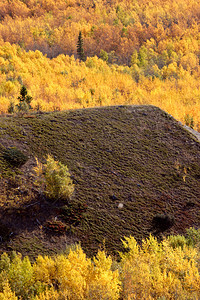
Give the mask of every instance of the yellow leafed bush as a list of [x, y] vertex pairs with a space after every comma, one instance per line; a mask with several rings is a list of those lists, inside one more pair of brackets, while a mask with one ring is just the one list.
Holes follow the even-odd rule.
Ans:
[[129, 300], [140, 299], [146, 300], [153, 299], [180, 300], [199, 299], [200, 293], [199, 254], [199, 250], [192, 245], [190, 239], [192, 234], [197, 237], [198, 232], [193, 229], [189, 232], [190, 236], [185, 241], [171, 237], [160, 242], [155, 238], [151, 236], [147, 239], [139, 246], [133, 237], [125, 238], [123, 242], [126, 251], [120, 254], [121, 260], [117, 263], [103, 251], [99, 251], [93, 259], [87, 258], [81, 247], [77, 246], [67, 254], [58, 255], [53, 258], [39, 256], [32, 266], [28, 258], [22, 259], [20, 255], [15, 255], [10, 259], [7, 254], [2, 254], [0, 262], [0, 299], [5, 300], [29, 299], [38, 300], [97, 300], [101, 299], [106, 300], [112, 300], [125, 299]]
[[88, 278], [90, 275], [91, 264], [92, 264], [90, 259], [88, 259], [82, 249], [78, 245], [75, 251], [70, 250], [68, 257], [61, 255], [57, 257], [55, 263], [56, 263], [57, 277], [56, 275], [61, 292], [67, 294], [68, 299], [84, 299], [87, 293], [88, 285]]
[[7, 281], [6, 281], [3, 288], [3, 292], [0, 292], [0, 300], [18, 300], [18, 297], [16, 297], [14, 292], [12, 292], [10, 287]]
[[55, 262], [53, 259], [46, 256], [42, 257], [43, 256], [38, 256], [38, 257], [36, 260], [36, 261], [33, 266], [34, 277], [36, 281], [39, 281], [44, 283], [47, 285], [52, 285], [55, 279], [56, 275], [56, 269]]
[[[58, 288], [60, 297], [64, 299], [110, 299], [114, 300], [119, 298], [120, 284], [118, 271], [111, 271], [112, 261], [111, 257], [107, 257], [104, 252], [99, 252], [93, 262], [88, 258], [86, 256], [80, 246], [77, 246], [75, 251], [70, 250], [69, 254], [68, 256], [62, 255], [57, 256], [55, 260], [47, 257], [43, 257], [39, 256], [34, 265], [34, 278], [38, 281], [42, 282], [51, 286], [57, 286]], [[39, 300], [46, 294], [42, 294], [41, 298], [35, 298]], [[50, 300], [55, 298], [46, 298]]]
[[112, 259], [110, 256], [106, 256], [106, 253], [103, 251], [98, 251], [98, 253], [94, 260], [93, 270], [91, 272], [89, 284], [89, 288], [88, 292], [87, 299], [112, 299], [114, 300], [119, 299], [119, 295], [121, 290], [121, 283], [120, 283], [118, 270], [112, 271]]
[[74, 185], [70, 176], [70, 174], [67, 166], [62, 164], [61, 162], [55, 161], [51, 155], [48, 155], [45, 164], [42, 164], [36, 159], [37, 166], [34, 168], [37, 178], [35, 183], [41, 185], [44, 189], [44, 193], [48, 198], [53, 199], [66, 198], [70, 198], [74, 191]]
[[124, 240], [124, 247], [130, 249], [127, 254], [122, 254], [122, 268], [123, 295], [124, 299], [156, 299], [160, 298], [171, 299], [194, 299], [198, 299], [200, 291], [199, 284], [200, 277], [197, 262], [197, 253], [196, 249], [186, 246], [173, 248], [169, 245], [169, 241], [165, 240], [160, 243], [154, 238], [150, 236], [149, 240], [143, 241], [142, 247], [139, 247], [133, 237], [127, 238]]
[[45, 292], [41, 293], [33, 299], [36, 300], [63, 300], [65, 299], [61, 297], [57, 291], [56, 291], [52, 288], [50, 289]]

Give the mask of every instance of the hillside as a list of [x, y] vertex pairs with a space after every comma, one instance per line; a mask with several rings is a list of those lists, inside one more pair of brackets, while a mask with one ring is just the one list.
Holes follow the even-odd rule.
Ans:
[[[63, 251], [68, 244], [80, 241], [83, 248], [91, 256], [100, 246], [104, 244], [109, 253], [116, 254], [122, 247], [121, 238], [132, 235], [139, 241], [151, 233], [160, 238], [162, 234], [179, 233], [184, 233], [185, 229], [193, 226], [198, 228], [200, 224], [199, 202], [200, 196], [200, 144], [195, 137], [180, 125], [174, 118], [155, 106], [114, 106], [57, 112], [32, 114], [23, 117], [11, 116], [0, 117], [0, 169], [1, 173], [0, 196], [0, 230], [1, 242], [0, 246], [2, 251], [16, 250], [34, 257], [40, 253], [47, 254]], [[39, 188], [33, 184], [34, 179], [33, 168], [36, 164], [35, 157], [42, 161], [49, 152], [55, 158], [68, 166], [75, 186], [75, 192], [69, 203], [60, 202], [50, 203], [43, 196]], [[6, 148], [16, 146], [28, 157], [28, 161], [18, 169], [10, 166], [5, 158]], [[50, 226], [62, 221], [63, 229], [58, 232]]]

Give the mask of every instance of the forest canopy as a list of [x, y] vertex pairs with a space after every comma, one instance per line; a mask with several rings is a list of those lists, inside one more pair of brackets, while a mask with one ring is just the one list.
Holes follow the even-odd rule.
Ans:
[[[37, 1], [31, 0], [1, 0], [0, 8], [0, 110], [5, 113], [10, 102], [17, 98], [22, 84], [26, 85], [35, 101], [35, 107], [39, 105], [43, 109], [47, 110], [120, 104], [151, 104], [159, 106], [183, 122], [189, 125], [194, 124], [195, 128], [199, 130], [199, 119], [200, 95], [199, 91], [200, 23], [200, 1], [188, 0], [177, 1], [173, 0], [162, 1], [156, 0], [150, 1], [108, 0], [88, 1], [78, 0], [60, 1], [42, 0]], [[78, 58], [77, 49], [78, 36], [81, 31], [86, 61], [80, 62]]]

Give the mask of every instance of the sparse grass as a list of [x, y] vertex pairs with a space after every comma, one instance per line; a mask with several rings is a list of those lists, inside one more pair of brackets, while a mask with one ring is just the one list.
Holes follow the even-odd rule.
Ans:
[[[200, 164], [198, 155], [200, 148], [200, 144], [170, 116], [158, 108], [151, 106], [116, 106], [40, 114], [34, 114], [35, 118], [0, 117], [0, 144], [0, 172], [18, 172], [13, 168], [8, 167], [2, 157], [3, 148], [14, 145], [30, 153], [30, 159], [20, 168], [22, 183], [26, 188], [29, 194], [19, 197], [19, 190], [16, 196], [21, 207], [26, 207], [35, 203], [39, 203], [24, 210], [25, 219], [18, 220], [16, 234], [20, 235], [26, 228], [28, 234], [42, 226], [53, 216], [57, 216], [59, 220], [63, 220], [60, 213], [60, 209], [65, 203], [47, 204], [37, 189], [33, 187], [32, 169], [35, 165], [33, 157], [37, 156], [42, 162], [48, 153], [56, 159], [67, 165], [75, 185], [75, 192], [71, 200], [72, 202], [86, 204], [87, 208], [81, 221], [76, 224], [72, 224], [70, 231], [66, 233], [66, 238], [70, 238], [70, 242], [80, 240], [83, 247], [89, 255], [93, 255], [101, 244], [105, 243], [109, 253], [115, 254], [122, 249], [121, 238], [132, 235], [138, 240], [148, 236], [152, 230], [152, 219], [157, 214], [167, 214], [171, 215], [176, 212], [174, 225], [166, 230], [165, 234], [178, 233], [183, 233], [187, 227], [200, 225], [199, 203], [200, 195], [199, 177], [200, 173]], [[8, 189], [1, 188], [2, 199], [0, 213], [6, 215], [6, 199], [8, 207], [14, 205], [15, 201], [9, 198]], [[51, 236], [44, 236], [56, 251], [58, 244], [51, 242]], [[192, 201], [193, 205], [186, 208], [188, 201]], [[12, 188], [11, 192], [14, 198], [16, 188]], [[123, 209], [118, 207], [119, 203], [123, 203]], [[48, 212], [44, 209], [48, 207]]]
[[21, 235], [16, 237], [14, 236], [12, 240], [7, 244], [7, 251], [15, 251], [24, 255], [28, 255], [30, 260], [32, 261], [39, 255], [54, 255], [56, 252], [54, 248], [49, 244], [45, 244], [42, 240], [41, 242], [41, 238], [33, 235], [29, 235], [28, 232], [26, 235], [22, 233]]

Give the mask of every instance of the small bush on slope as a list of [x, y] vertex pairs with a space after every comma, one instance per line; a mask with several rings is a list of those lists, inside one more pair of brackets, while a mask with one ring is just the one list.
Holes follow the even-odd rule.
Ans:
[[37, 166], [34, 170], [36, 173], [37, 177], [38, 177], [36, 182], [44, 186], [44, 192], [45, 196], [51, 199], [55, 199], [56, 200], [62, 198], [70, 198], [74, 191], [74, 185], [71, 178], [70, 179], [70, 174], [67, 166], [64, 165], [60, 162], [54, 160], [52, 156], [48, 155], [45, 164], [42, 164], [37, 161]]
[[11, 165], [15, 167], [19, 167], [23, 165], [28, 159], [28, 157], [19, 149], [15, 147], [10, 147], [5, 150], [3, 154], [3, 158]]

